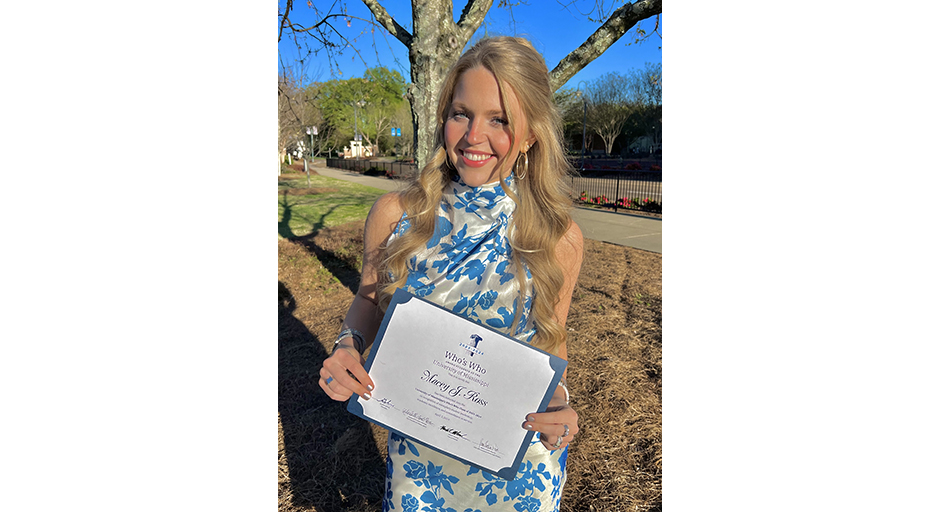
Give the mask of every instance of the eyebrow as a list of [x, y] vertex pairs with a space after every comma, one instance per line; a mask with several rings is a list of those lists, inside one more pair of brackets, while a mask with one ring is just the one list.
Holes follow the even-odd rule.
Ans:
[[[490, 110], [483, 113], [483, 115], [488, 116], [505, 116], [504, 110]], [[457, 101], [451, 103], [451, 108], [454, 108], [464, 110], [472, 110], [461, 102], [455, 102]]]

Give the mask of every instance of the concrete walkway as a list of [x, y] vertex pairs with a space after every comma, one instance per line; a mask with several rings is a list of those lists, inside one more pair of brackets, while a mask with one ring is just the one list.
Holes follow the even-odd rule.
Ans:
[[[573, 219], [580, 227], [585, 238], [644, 250], [662, 254], [662, 220], [638, 215], [585, 208], [575, 208], [572, 212]], [[320, 175], [357, 183], [388, 191], [397, 191], [406, 183], [402, 180], [395, 180], [382, 177], [366, 176], [360, 173], [325, 167], [322, 163], [312, 168]]]

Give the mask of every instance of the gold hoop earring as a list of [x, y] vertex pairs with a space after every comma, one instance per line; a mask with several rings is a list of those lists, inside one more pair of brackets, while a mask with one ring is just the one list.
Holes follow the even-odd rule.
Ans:
[[[516, 172], [516, 178], [520, 181], [524, 179], [527, 174], [528, 166], [528, 159], [527, 152], [522, 152], [520, 156], [524, 158], [523, 169], [522, 173]], [[516, 167], [518, 167], [518, 156], [517, 158]]]

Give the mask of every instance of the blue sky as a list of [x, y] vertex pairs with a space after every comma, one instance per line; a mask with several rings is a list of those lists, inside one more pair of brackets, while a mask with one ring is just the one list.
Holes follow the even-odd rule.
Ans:
[[[565, 56], [588, 38], [600, 24], [589, 20], [577, 11], [578, 6], [584, 13], [593, 6], [594, 1], [580, 1], [567, 8], [556, 0], [529, 0], [529, 5], [520, 5], [513, 8], [512, 15], [506, 10], [493, 6], [488, 13], [485, 21], [472, 40], [481, 36], [485, 31], [490, 35], [512, 35], [527, 37], [542, 54], [550, 71]], [[354, 40], [365, 64], [349, 48], [337, 60], [341, 76], [334, 67], [333, 76], [324, 53], [314, 57], [307, 71], [308, 77], [320, 81], [336, 78], [343, 79], [361, 76], [366, 67], [381, 65], [397, 70], [410, 82], [410, 73], [407, 50], [400, 42], [383, 30], [371, 31], [371, 25], [355, 18], [371, 19], [371, 13], [361, 1], [349, 0], [346, 4], [351, 26], [340, 20], [333, 24], [350, 40]], [[627, 45], [632, 39], [629, 31], [602, 55], [579, 72], [564, 87], [576, 88], [580, 81], [589, 81], [608, 72], [624, 72], [633, 68], [642, 68], [646, 62], [662, 63], [662, 39], [655, 33], [643, 43]], [[403, 26], [411, 32], [411, 0], [381, 0], [381, 4]], [[297, 59], [297, 49], [285, 36], [279, 44], [279, 58], [289, 65]], [[291, 16], [295, 22], [308, 23], [313, 19], [312, 10], [303, 2], [295, 2], [295, 11]], [[456, 19], [466, 2], [458, 0], [454, 7]], [[646, 20], [642, 26], [650, 33], [655, 25], [654, 20]]]

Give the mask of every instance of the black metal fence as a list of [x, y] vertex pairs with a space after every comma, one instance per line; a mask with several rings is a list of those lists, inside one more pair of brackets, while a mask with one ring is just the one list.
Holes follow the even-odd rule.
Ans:
[[417, 174], [417, 166], [412, 163], [380, 161], [332, 158], [328, 158], [325, 163], [328, 167], [344, 169], [367, 174], [382, 175], [393, 178], [408, 178]]
[[[570, 176], [570, 184], [577, 203], [585, 205], [613, 209], [614, 211], [627, 210], [662, 213], [662, 171], [609, 170], [585, 170]], [[373, 175], [397, 178], [409, 178], [417, 174], [418, 168], [414, 163], [329, 158], [325, 161], [328, 167], [337, 168]]]
[[571, 175], [571, 188], [575, 196], [575, 200], [582, 204], [610, 208], [615, 211], [622, 210], [635, 210], [662, 214], [662, 171], [644, 171], [606, 170], [601, 173], [596, 173], [584, 170], [582, 175]]

